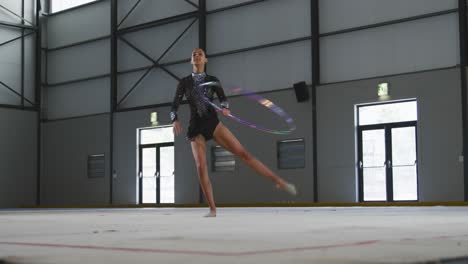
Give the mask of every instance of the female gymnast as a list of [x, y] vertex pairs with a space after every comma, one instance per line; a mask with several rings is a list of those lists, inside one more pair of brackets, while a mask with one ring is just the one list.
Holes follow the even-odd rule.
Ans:
[[[287, 182], [272, 171], [248, 152], [240, 143], [237, 139], [218, 119], [216, 111], [214, 107], [205, 102], [201, 92], [212, 102], [215, 92], [222, 106], [222, 114], [226, 115], [230, 114], [229, 104], [223, 90], [220, 86], [208, 86], [199, 88], [199, 84], [212, 81], [219, 82], [218, 78], [205, 74], [205, 65], [208, 61], [203, 49], [197, 48], [192, 51], [191, 62], [193, 70], [192, 74], [180, 80], [176, 92], [171, 109], [171, 118], [173, 125], [173, 131], [175, 135], [179, 135], [182, 131], [182, 127], [178, 119], [177, 110], [185, 94], [190, 107], [191, 114], [187, 137], [191, 142], [191, 146], [199, 180], [204, 196], [208, 203], [211, 211], [205, 217], [216, 217], [216, 207], [212, 188], [208, 173], [208, 169], [206, 159], [206, 141], [213, 139], [223, 148], [235, 155], [255, 171], [259, 174], [269, 179], [275, 183], [277, 188], [281, 189], [293, 195], [297, 194], [296, 187], [292, 184]], [[194, 89], [204, 89], [202, 91], [198, 91]]]

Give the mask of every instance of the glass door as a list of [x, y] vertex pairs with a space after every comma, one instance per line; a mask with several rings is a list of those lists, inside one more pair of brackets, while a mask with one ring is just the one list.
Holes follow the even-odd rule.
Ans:
[[174, 143], [160, 143], [158, 144], [149, 144], [140, 146], [140, 155], [139, 182], [140, 204], [147, 204], [174, 203], [175, 199], [174, 194]]
[[154, 146], [146, 146], [140, 148], [140, 162], [139, 179], [140, 191], [140, 203], [146, 204], [149, 203], [157, 203], [157, 189], [158, 185], [157, 178], [157, 148]]
[[400, 122], [398, 123], [392, 123], [362, 126], [358, 127], [358, 161], [359, 183], [359, 201], [418, 201], [417, 165], [416, 122]]
[[385, 201], [387, 198], [387, 188], [386, 155], [385, 128], [369, 128], [367, 129], [362, 129], [360, 134], [361, 136], [361, 149], [359, 165], [362, 185], [360, 189], [362, 189], [362, 196], [360, 200], [365, 201]]
[[417, 189], [417, 171], [416, 138], [416, 126], [409, 126], [407, 127], [397, 127], [391, 128], [392, 150], [392, 161], [393, 191], [393, 200], [398, 201], [403, 201], [418, 200]]

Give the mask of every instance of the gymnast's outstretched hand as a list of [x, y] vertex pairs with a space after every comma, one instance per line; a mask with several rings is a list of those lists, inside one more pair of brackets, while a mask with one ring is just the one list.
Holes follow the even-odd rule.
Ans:
[[179, 121], [177, 120], [173, 122], [173, 133], [177, 136], [182, 132], [182, 128]]
[[223, 108], [222, 111], [223, 115], [227, 116], [230, 115], [230, 110], [226, 108]]

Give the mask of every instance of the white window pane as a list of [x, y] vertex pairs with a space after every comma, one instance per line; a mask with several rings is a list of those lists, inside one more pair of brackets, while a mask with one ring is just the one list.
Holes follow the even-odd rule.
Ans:
[[156, 192], [157, 184], [155, 175], [156, 171], [156, 148], [144, 148], [143, 151], [142, 161], [143, 191], [142, 189], [143, 195], [143, 203], [156, 203]]
[[154, 144], [168, 142], [174, 142], [174, 137], [173, 130], [172, 126], [168, 126], [166, 127], [160, 127], [148, 129], [143, 129], [141, 130], [140, 139], [140, 144]]
[[365, 125], [387, 123], [397, 122], [412, 121], [417, 121], [417, 101], [411, 101], [409, 102], [393, 103], [376, 105], [364, 106], [359, 107], [359, 125]]
[[417, 194], [417, 178], [416, 165], [411, 166], [393, 167], [393, 197], [395, 201], [414, 201], [418, 199]]
[[392, 136], [392, 154], [393, 166], [408, 165], [414, 165], [416, 162], [416, 146], [415, 127], [404, 127], [402, 128], [394, 128], [391, 130]]
[[363, 183], [364, 197], [364, 201], [385, 201], [387, 196], [386, 189], [386, 176], [385, 167], [379, 168], [364, 168], [363, 175]]
[[160, 202], [163, 203], [174, 203], [174, 146], [168, 147], [161, 147], [160, 150], [160, 193], [161, 191]]
[[383, 167], [386, 160], [385, 130], [381, 129], [377, 130], [370, 130], [362, 132], [362, 143], [363, 161], [363, 165], [365, 168], [370, 167]]
[[88, 3], [96, 1], [97, 0], [52, 0], [50, 1], [51, 7], [51, 12], [53, 13], [57, 12], [71, 8]]

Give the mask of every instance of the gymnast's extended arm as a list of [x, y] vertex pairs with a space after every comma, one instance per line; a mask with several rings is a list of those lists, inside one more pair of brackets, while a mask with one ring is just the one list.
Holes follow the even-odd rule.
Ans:
[[181, 134], [182, 128], [178, 119], [177, 111], [182, 100], [184, 95], [184, 90], [183, 81], [181, 80], [178, 85], [176, 91], [171, 107], [170, 117], [173, 124], [173, 131], [175, 135]]
[[222, 112], [224, 115], [228, 115], [230, 114], [230, 110], [229, 103], [222, 87], [219, 80], [217, 78], [216, 80], [217, 84], [214, 88], [219, 101], [220, 101], [220, 104], [223, 110]]

